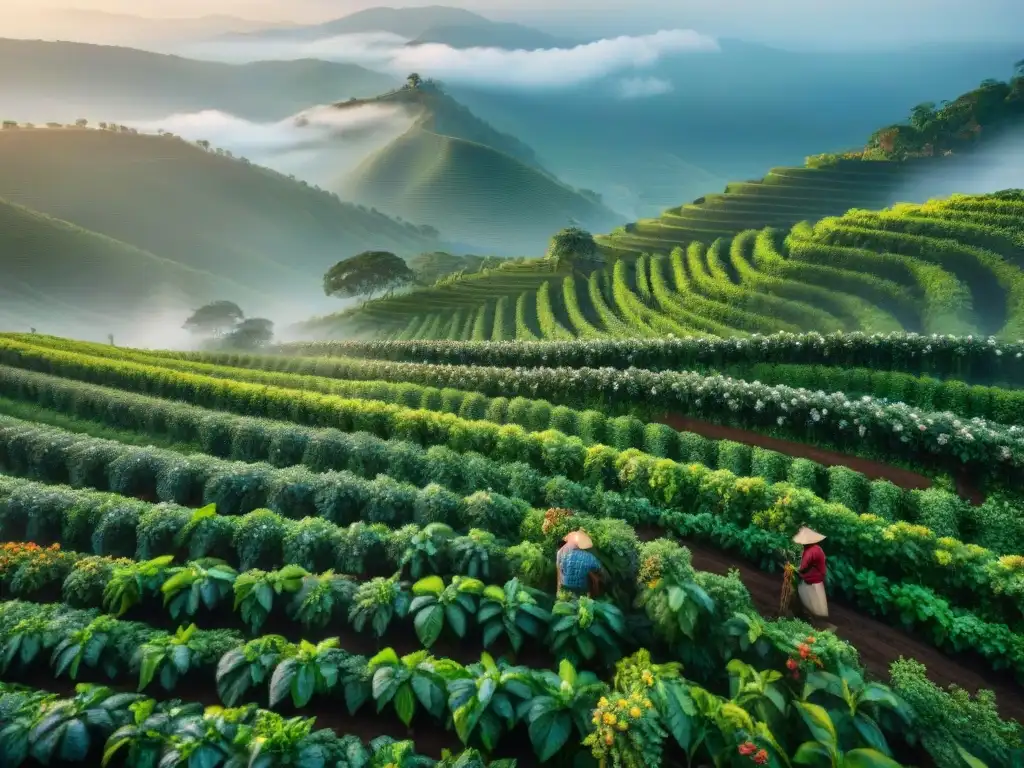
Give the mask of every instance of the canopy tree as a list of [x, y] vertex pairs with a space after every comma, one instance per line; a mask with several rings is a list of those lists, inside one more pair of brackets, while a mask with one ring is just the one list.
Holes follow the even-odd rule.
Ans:
[[555, 262], [556, 268], [563, 260], [575, 263], [597, 260], [599, 254], [597, 245], [592, 235], [588, 232], [576, 226], [571, 226], [560, 231], [551, 238], [547, 252], [547, 258]]
[[274, 322], [264, 318], [249, 318], [242, 321], [225, 339], [227, 347], [251, 349], [264, 346], [273, 339]]
[[238, 305], [232, 302], [224, 300], [219, 300], [206, 305], [196, 310], [186, 321], [182, 328], [196, 335], [221, 336], [234, 329], [236, 325], [244, 319], [244, 314]]
[[415, 275], [403, 259], [392, 253], [384, 251], [367, 251], [335, 264], [325, 275], [323, 281], [324, 292], [327, 296], [344, 297], [366, 296], [370, 298], [376, 293], [382, 291], [390, 291], [414, 281]]

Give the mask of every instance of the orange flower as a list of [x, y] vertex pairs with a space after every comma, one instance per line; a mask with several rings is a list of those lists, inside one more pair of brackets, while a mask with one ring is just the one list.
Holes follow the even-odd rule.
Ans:
[[739, 754], [745, 756], [751, 755], [755, 753], [758, 747], [753, 743], [748, 741], [739, 746], [738, 749]]
[[763, 765], [767, 763], [768, 759], [768, 754], [766, 750], [762, 749], [755, 754], [753, 759], [755, 763], [759, 765]]
[[787, 660], [786, 667], [791, 670], [796, 670], [798, 666], [797, 660], [791, 658]]
[[806, 644], [800, 644], [798, 648], [800, 655], [802, 659], [807, 659], [810, 654], [810, 647]]

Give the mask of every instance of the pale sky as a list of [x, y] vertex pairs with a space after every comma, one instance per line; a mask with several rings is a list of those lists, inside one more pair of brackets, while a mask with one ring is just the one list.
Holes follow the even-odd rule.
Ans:
[[466, 8], [496, 20], [516, 21], [547, 29], [568, 32], [575, 28], [583, 35], [635, 34], [671, 28], [690, 28], [708, 34], [784, 44], [787, 40], [802, 48], [815, 37], [845, 44], [890, 46], [904, 43], [989, 40], [1007, 42], [1019, 38], [1024, 58], [1024, 0], [403, 0], [175, 0], [173, 4], [165, 0], [0, 0], [0, 19], [21, 9], [75, 8], [160, 17], [229, 14], [246, 18], [308, 22], [335, 18], [363, 8], [382, 5], [417, 6], [442, 4]]

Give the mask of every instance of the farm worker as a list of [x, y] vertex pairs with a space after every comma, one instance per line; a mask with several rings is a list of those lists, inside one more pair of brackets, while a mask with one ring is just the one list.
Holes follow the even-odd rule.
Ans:
[[593, 545], [591, 538], [581, 529], [565, 535], [564, 544], [559, 550], [556, 558], [557, 584], [559, 590], [564, 589], [578, 595], [589, 594], [591, 574], [597, 575], [601, 568], [600, 561], [589, 551]]
[[824, 584], [826, 573], [826, 557], [819, 543], [827, 537], [807, 527], [801, 527], [793, 538], [793, 542], [803, 546], [803, 555], [797, 572], [801, 580], [798, 590], [800, 600], [807, 612], [815, 619], [828, 619], [828, 607]]

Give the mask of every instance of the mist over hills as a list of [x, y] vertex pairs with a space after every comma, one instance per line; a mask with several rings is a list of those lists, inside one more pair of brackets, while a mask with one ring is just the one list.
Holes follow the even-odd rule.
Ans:
[[[164, 129], [193, 141], [202, 139], [383, 213], [343, 204], [290, 180], [172, 139], [97, 131], [4, 131], [0, 136], [0, 193], [8, 219], [33, 236], [32, 243], [60, 242], [59, 249], [19, 244], [10, 254], [49, 253], [83, 249], [106, 275], [125, 259], [153, 265], [154, 290], [128, 289], [157, 303], [177, 303], [208, 288], [264, 304], [263, 296], [285, 293], [321, 298], [317, 283], [327, 265], [361, 250], [385, 248], [407, 256], [428, 250], [538, 256], [551, 233], [574, 222], [598, 234], [725, 188], [731, 182], [762, 177], [771, 166], [800, 165], [808, 155], [856, 146], [876, 127], [904, 119], [913, 104], [955, 97], [986, 77], [1003, 77], [1020, 52], [1011, 46], [940, 45], [895, 51], [798, 53], [737, 40], [715, 40], [686, 29], [579, 42], [456, 8], [373, 8], [319, 24], [264, 25], [212, 20], [143, 46], [176, 54], [77, 43], [0, 40], [0, 82], [7, 119], [40, 123], [88, 118], [129, 125], [146, 134]], [[14, 274], [30, 313], [50, 302], [67, 318], [104, 317], [110, 301], [92, 301], [63, 284], [46, 285], [46, 269]], [[438, 89], [396, 89], [411, 70], [438, 81]], [[913, 201], [935, 188], [906, 189]], [[428, 225], [440, 231], [439, 240], [414, 225]], [[988, 191], [984, 179], [970, 191]]]
[[[59, 316], [76, 316], [89, 312], [115, 315], [125, 321], [133, 315], [136, 300], [155, 294], [181, 308], [214, 296], [284, 314], [299, 297], [304, 312], [309, 305], [338, 306], [317, 290], [325, 269], [339, 260], [371, 248], [387, 248], [406, 256], [438, 248], [438, 240], [422, 231], [366, 209], [337, 201], [333, 196], [267, 170], [195, 146], [176, 138], [88, 129], [17, 129], [0, 130], [0, 200], [13, 205], [4, 210], [9, 226], [0, 227], [0, 277], [13, 279], [71, 309], [67, 312], [25, 311], [21, 322], [45, 327]], [[136, 297], [119, 305], [110, 298], [118, 291]], [[148, 273], [151, 282], [145, 291], [135, 283]], [[87, 274], [78, 259], [92, 265]]]

